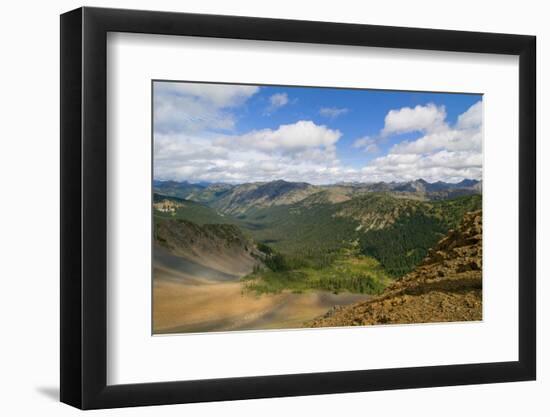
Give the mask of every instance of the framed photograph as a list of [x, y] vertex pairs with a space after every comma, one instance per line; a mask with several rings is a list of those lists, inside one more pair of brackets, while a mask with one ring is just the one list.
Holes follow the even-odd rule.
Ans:
[[61, 401], [83, 409], [104, 408], [532, 380], [536, 377], [536, 254], [535, 37], [530, 36], [225, 16], [93, 8], [83, 8], [61, 15]]

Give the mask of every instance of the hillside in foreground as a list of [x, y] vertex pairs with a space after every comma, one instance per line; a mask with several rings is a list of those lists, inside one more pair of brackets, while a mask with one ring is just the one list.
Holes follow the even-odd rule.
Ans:
[[344, 307], [334, 307], [323, 316], [305, 324], [305, 327], [333, 327], [359, 325], [393, 324], [482, 320], [482, 211], [478, 210], [466, 214], [459, 227], [451, 231], [431, 249], [422, 263], [413, 271], [391, 285], [379, 296], [374, 297], [367, 301]]
[[201, 266], [238, 277], [252, 272], [254, 268], [262, 264], [261, 259], [263, 255], [257, 248], [255, 243], [251, 239], [244, 235], [238, 227], [228, 224], [210, 224], [200, 225], [186, 220], [176, 219], [165, 219], [155, 223], [155, 242], [157, 246], [167, 250], [170, 254], [193, 263], [197, 266]]

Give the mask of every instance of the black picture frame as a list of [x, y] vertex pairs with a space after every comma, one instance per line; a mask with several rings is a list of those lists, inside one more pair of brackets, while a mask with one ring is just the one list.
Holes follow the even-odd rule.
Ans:
[[[536, 38], [531, 36], [288, 20], [83, 7], [61, 15], [61, 320], [61, 401], [82, 409], [90, 409], [336, 393], [534, 380], [536, 376], [536, 53]], [[505, 362], [265, 376], [107, 386], [107, 271], [107, 180], [106, 41], [108, 32], [121, 32], [344, 45], [516, 55], [519, 59], [519, 327], [519, 361]]]

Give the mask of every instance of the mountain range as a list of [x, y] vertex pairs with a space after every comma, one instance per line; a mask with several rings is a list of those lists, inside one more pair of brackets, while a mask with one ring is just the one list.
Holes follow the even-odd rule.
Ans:
[[311, 201], [323, 201], [331, 203], [338, 203], [350, 200], [359, 195], [374, 192], [384, 192], [399, 198], [404, 198], [425, 201], [446, 199], [469, 195], [481, 194], [482, 182], [477, 180], [465, 179], [458, 183], [446, 183], [441, 181], [430, 183], [422, 179], [405, 182], [351, 183], [345, 183], [329, 185], [314, 185], [303, 182], [290, 182], [282, 180], [238, 184], [214, 183], [210, 184], [170, 181], [154, 181], [153, 188], [155, 193], [207, 204], [223, 213], [235, 215], [243, 213], [252, 208], [258, 208], [294, 204], [315, 196]]
[[[390, 276], [400, 276], [408, 272], [420, 262], [430, 248], [451, 228], [455, 227], [466, 212], [481, 209], [480, 183], [473, 180], [451, 185], [442, 183], [430, 184], [422, 180], [407, 183], [347, 184], [325, 186], [279, 181], [234, 185], [220, 184], [200, 185], [185, 183], [157, 183], [154, 196], [155, 218], [157, 223], [170, 219], [189, 221], [198, 225], [219, 224], [233, 224], [260, 244], [266, 244], [287, 257], [309, 259], [314, 266], [335, 256], [342, 249], [358, 241], [362, 252], [376, 258]], [[400, 191], [406, 187], [416, 187], [417, 191]], [[380, 191], [383, 186], [392, 190]], [[170, 207], [163, 211], [162, 207]]]

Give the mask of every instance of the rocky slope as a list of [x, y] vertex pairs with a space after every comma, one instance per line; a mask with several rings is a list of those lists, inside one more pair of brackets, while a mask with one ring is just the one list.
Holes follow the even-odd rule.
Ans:
[[254, 242], [242, 233], [238, 227], [228, 224], [207, 224], [201, 225], [185, 220], [168, 219], [157, 223], [155, 227], [155, 243], [167, 250], [174, 255], [231, 275], [241, 276], [252, 272], [255, 266], [262, 265], [261, 260], [264, 254], [258, 250]]
[[266, 183], [256, 183], [244, 184], [236, 186], [227, 192], [217, 200], [211, 203], [212, 206], [224, 213], [237, 215], [243, 213], [252, 208], [262, 208], [281, 205], [289, 205], [305, 199], [311, 195], [320, 191], [318, 187], [305, 183], [290, 182], [279, 180]]
[[451, 230], [446, 237], [439, 241], [420, 265], [412, 272], [397, 281], [385, 290], [383, 294], [368, 301], [341, 308], [336, 307], [312, 322], [306, 323], [306, 327], [328, 327], [358, 325], [392, 324], [482, 320], [482, 211], [466, 213], [460, 226], [455, 230]]

